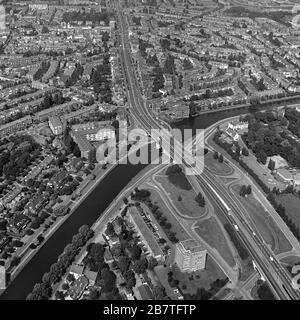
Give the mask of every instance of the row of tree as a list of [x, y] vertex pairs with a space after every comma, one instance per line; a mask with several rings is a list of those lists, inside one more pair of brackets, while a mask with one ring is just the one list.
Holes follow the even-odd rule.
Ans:
[[94, 233], [87, 225], [83, 225], [85, 226], [80, 227], [78, 233], [73, 236], [71, 244], [67, 245], [64, 250], [64, 251], [59, 257], [56, 263], [52, 264], [49, 272], [45, 273], [42, 278], [42, 282], [35, 285], [31, 293], [27, 296], [27, 300], [42, 300], [49, 299], [52, 293], [52, 286], [60, 281], [62, 277], [66, 272], [67, 269], [72, 263], [82, 247], [84, 246], [89, 239], [93, 237]]
[[163, 229], [168, 238], [172, 243], [176, 243], [179, 241], [176, 235], [176, 232], [172, 231], [172, 225], [161, 211], [159, 207], [155, 204], [153, 204], [151, 199], [150, 196], [151, 194], [149, 190], [143, 189], [143, 191], [139, 190], [140, 194], [142, 192], [144, 196], [142, 197], [139, 196], [137, 199], [136, 194], [136, 193], [132, 195], [132, 199], [144, 202], [149, 208], [156, 219], [160, 225]]
[[219, 161], [219, 163], [223, 163], [224, 159], [223, 155], [220, 153], [220, 154], [216, 151], [215, 150], [213, 157], [214, 159]]
[[239, 191], [240, 196], [245, 197], [246, 195], [250, 195], [252, 190], [251, 189], [251, 185], [245, 186], [247, 185], [242, 185], [240, 188], [240, 193]]

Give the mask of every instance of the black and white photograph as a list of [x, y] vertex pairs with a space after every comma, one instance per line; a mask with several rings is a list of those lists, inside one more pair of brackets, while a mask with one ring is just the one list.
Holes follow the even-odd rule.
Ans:
[[[108, 319], [165, 316], [176, 316], [181, 319], [201, 315], [205, 307], [219, 311], [228, 306], [231, 311], [245, 300], [250, 313], [255, 311], [254, 303], [264, 305], [276, 301], [300, 300], [300, 0], [3, 0], [0, 4], [0, 309], [23, 315], [34, 306], [28, 300], [54, 300], [41, 312], [59, 312], [57, 306], [70, 310], [79, 318], [88, 317], [89, 304], [96, 319]], [[92, 303], [79, 300], [99, 300]]]

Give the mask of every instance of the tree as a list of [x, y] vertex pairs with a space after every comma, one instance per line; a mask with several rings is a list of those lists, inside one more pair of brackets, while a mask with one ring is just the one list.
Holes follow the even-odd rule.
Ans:
[[205, 199], [203, 195], [202, 195], [200, 191], [199, 193], [196, 197], [195, 200], [198, 204], [200, 207], [204, 207], [205, 205]]
[[49, 29], [45, 26], [43, 26], [41, 32], [42, 34], [49, 33]]
[[136, 285], [136, 280], [134, 272], [131, 270], [127, 270], [124, 274], [124, 278], [126, 282], [126, 287], [130, 289]]
[[224, 159], [222, 154], [221, 153], [218, 159], [219, 163], [223, 163]]
[[155, 266], [159, 265], [158, 264], [158, 261], [153, 257], [151, 256], [149, 259], [148, 265], [148, 269], [151, 270], [153, 270]]
[[107, 226], [105, 233], [109, 235], [110, 236], [116, 235], [115, 234], [115, 232], [113, 224], [110, 222], [109, 223], [108, 221]]
[[142, 250], [139, 245], [134, 244], [131, 248], [130, 250], [131, 256], [133, 260], [138, 260], [140, 258], [142, 251]]
[[240, 156], [241, 150], [240, 146], [237, 142], [235, 145], [235, 153], [239, 156]]
[[240, 196], [245, 197], [243, 196], [251, 194], [251, 192], [252, 190], [250, 185], [246, 186], [247, 185], [242, 185], [240, 189]]
[[269, 161], [268, 168], [272, 171], [276, 170], [275, 169], [275, 160], [274, 162], [271, 158]]
[[249, 194], [251, 194], [252, 188], [251, 190], [251, 185], [248, 185], [246, 189], [246, 193]]
[[213, 157], [216, 161], [217, 160], [219, 156], [217, 151], [215, 151]]
[[260, 151], [256, 153], [256, 155], [258, 162], [263, 163], [261, 164], [266, 164], [267, 159], [267, 155], [266, 155], [265, 151], [261, 150]]
[[155, 286], [152, 291], [153, 293], [154, 299], [157, 300], [162, 300], [167, 298], [166, 293], [165, 288], [159, 285], [160, 286]]
[[243, 147], [242, 150], [242, 154], [245, 156], [249, 156], [249, 152], [247, 148]]
[[101, 271], [101, 275], [102, 291], [105, 292], [111, 292], [115, 287], [116, 277], [114, 273], [115, 272], [110, 271], [110, 270], [106, 268], [102, 270]]
[[68, 283], [63, 283], [62, 285], [62, 289], [66, 291], [68, 291], [70, 287]]
[[48, 285], [43, 283], [37, 283], [34, 287], [31, 293], [27, 296], [26, 300], [43, 300], [47, 299], [51, 296], [52, 292], [52, 288]]
[[120, 256], [118, 260], [118, 266], [122, 274], [126, 272], [128, 270], [130, 262], [128, 258], [125, 256]]
[[7, 221], [5, 219], [1, 219], [0, 222], [0, 231], [6, 231]]
[[20, 263], [21, 259], [19, 256], [14, 256], [11, 261], [10, 266], [12, 267], [16, 266]]
[[98, 299], [100, 295], [100, 292], [96, 289], [94, 288], [89, 291], [88, 300], [98, 300]]
[[246, 186], [244, 185], [242, 185], [240, 189], [240, 194], [239, 192], [240, 196], [244, 197], [247, 193]]
[[73, 274], [69, 273], [66, 278], [68, 282], [72, 282], [75, 281], [75, 278]]
[[65, 296], [63, 292], [61, 291], [56, 291], [55, 294], [55, 298], [58, 300], [64, 300], [65, 298]]
[[146, 257], [142, 258], [136, 261], [135, 262], [133, 266], [133, 270], [137, 273], [139, 274], [143, 274], [146, 270], [148, 266], [148, 262], [146, 258], [144, 258]]
[[159, 244], [165, 244], [167, 242], [164, 238], [160, 238], [158, 241]]

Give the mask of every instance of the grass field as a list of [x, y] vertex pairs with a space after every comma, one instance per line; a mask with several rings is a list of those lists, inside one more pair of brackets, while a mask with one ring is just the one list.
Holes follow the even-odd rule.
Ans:
[[217, 177], [225, 184], [228, 184], [232, 182], [237, 180], [237, 178], [229, 177], [221, 176]]
[[197, 222], [195, 230], [200, 237], [205, 241], [212, 247], [216, 249], [228, 264], [233, 267], [235, 265], [235, 261], [231, 251], [228, 245], [225, 237], [222, 231], [215, 218], [211, 217], [200, 222]]
[[[209, 291], [210, 286], [215, 280], [220, 279], [226, 279], [227, 277], [220, 268], [208, 254], [207, 257], [205, 269], [194, 272], [192, 274], [186, 273], [181, 272], [177, 266], [178, 265], [174, 265], [172, 269], [173, 277], [179, 281], [179, 287], [183, 294], [195, 294], [198, 288], [204, 288]], [[159, 273], [160, 271], [160, 277], [167, 279], [169, 270], [168, 268], [160, 268]]]
[[195, 200], [196, 195], [194, 189], [189, 190], [185, 190], [181, 189], [170, 182], [166, 176], [157, 176], [156, 179], [163, 187], [164, 189], [169, 195], [173, 203], [181, 214], [186, 216], [195, 218], [203, 216], [206, 211], [204, 207], [200, 207]]
[[158, 192], [153, 189], [149, 189], [151, 193], [150, 197], [154, 205], [155, 204], [156, 204], [167, 218], [167, 219], [172, 225], [172, 230], [176, 233], [176, 237], [181, 241], [188, 239], [190, 237], [187, 233], [174, 216], [174, 214], [170, 211], [161, 198]]
[[270, 189], [273, 189], [274, 187], [278, 188], [282, 190], [286, 188], [286, 185], [283, 183], [274, 178], [270, 171], [267, 167], [263, 165], [258, 163], [255, 156], [250, 151], [250, 155], [248, 156], [241, 156], [241, 158], [247, 165], [250, 168], [258, 175], [259, 179], [265, 183]]
[[293, 266], [297, 264], [297, 265], [300, 264], [300, 257], [298, 256], [288, 256], [281, 259], [280, 260], [281, 263], [288, 272], [292, 275], [292, 270]]
[[285, 257], [280, 260], [282, 262], [288, 265], [292, 266], [298, 263], [300, 263], [300, 257], [298, 256], [287, 256], [289, 257]]
[[211, 152], [209, 152], [205, 155], [204, 160], [205, 167], [208, 167], [213, 173], [224, 176], [229, 175], [233, 172], [231, 167], [226, 163], [226, 160], [223, 161], [223, 163], [221, 163], [217, 160], [213, 158], [213, 153]]
[[[191, 274], [181, 272], [177, 266], [175, 265], [172, 270], [174, 274], [175, 279], [179, 280], [180, 284], [179, 286], [183, 293], [195, 294], [198, 288], [204, 288], [208, 290], [213, 282], [218, 279], [226, 279], [227, 277], [219, 267], [209, 255], [207, 255], [206, 268], [203, 270], [195, 272], [191, 275]], [[182, 289], [186, 287], [186, 289]]]
[[233, 185], [232, 190], [238, 195], [239, 199], [247, 211], [257, 229], [258, 229], [265, 242], [270, 245], [276, 254], [288, 251], [292, 249], [291, 245], [287, 240], [284, 235], [281, 231], [275, 224], [271, 216], [266, 212], [261, 204], [251, 195], [244, 197], [239, 196], [240, 185]]
[[275, 199], [277, 200], [284, 206], [286, 210], [286, 214], [291, 218], [298, 228], [300, 228], [300, 199], [297, 197], [291, 194], [282, 194], [284, 195], [280, 195]]

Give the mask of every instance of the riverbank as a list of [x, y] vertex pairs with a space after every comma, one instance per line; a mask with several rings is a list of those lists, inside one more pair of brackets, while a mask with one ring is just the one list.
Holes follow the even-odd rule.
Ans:
[[[39, 250], [35, 250], [30, 257], [14, 277], [14, 279], [0, 298], [2, 300], [23, 300], [33, 288], [34, 284], [40, 282], [44, 273], [48, 271], [52, 263], [54, 263], [65, 247], [71, 240], [73, 236], [83, 224], [92, 225], [100, 225], [101, 221], [99, 215], [103, 215], [109, 207], [119, 199], [122, 201], [121, 195], [124, 191], [123, 190], [128, 184], [147, 165], [134, 165], [129, 164], [125, 165], [117, 165], [114, 169], [107, 167], [105, 176], [104, 174], [101, 179], [99, 177], [92, 181], [94, 185], [86, 189], [86, 192], [74, 206], [72, 212], [58, 222], [55, 229], [49, 230], [47, 236]], [[208, 116], [199, 117], [193, 124], [193, 128], [205, 128], [209, 129], [210, 126], [223, 119], [241, 114], [241, 112], [232, 112], [230, 115], [227, 111], [225, 115], [216, 114]]]
[[110, 165], [102, 174], [92, 181], [89, 187], [85, 189], [85, 193], [81, 196], [80, 200], [73, 204], [72, 211], [61, 219], [48, 231], [47, 236], [44, 241], [38, 249], [28, 253], [21, 264], [19, 265], [14, 274], [13, 279], [7, 289], [2, 295], [0, 299], [25, 299], [28, 293], [31, 291], [34, 284], [41, 281], [41, 277], [49, 269], [51, 264], [56, 261], [58, 255], [60, 254], [64, 244], [66, 245], [81, 225], [85, 224], [92, 225], [99, 216], [99, 212], [103, 212], [106, 208], [115, 198], [122, 189], [145, 165]]
[[[22, 258], [21, 262], [14, 268], [10, 275], [10, 283], [13, 281], [26, 265], [45, 244], [48, 239], [53, 235], [60, 226], [70, 218], [77, 208], [87, 197], [110, 171], [114, 169], [117, 164], [110, 164], [105, 170], [98, 172], [98, 176], [94, 180], [90, 180], [88, 184], [84, 187], [83, 192], [81, 196], [77, 201], [73, 201], [70, 206], [70, 212], [64, 216], [58, 218], [48, 231], [43, 235], [44, 239], [42, 243], [35, 249], [30, 249], [28, 245], [25, 249], [25, 255], [21, 254]], [[101, 168], [99, 164], [94, 170], [95, 171]], [[28, 252], [26, 255], [26, 251]], [[0, 293], [0, 295], [4, 292]]]
[[[50, 238], [60, 227], [63, 224], [69, 219], [76, 210], [94, 190], [97, 186], [117, 165], [117, 163], [110, 163], [106, 165], [106, 169], [103, 169], [102, 165], [98, 164], [88, 178], [89, 180], [85, 186], [84, 180], [82, 183], [83, 187], [82, 190], [79, 186], [81, 197], [78, 199], [72, 201], [69, 207], [69, 213], [62, 217], [58, 216], [57, 220], [55, 222], [47, 232], [43, 235], [44, 239], [42, 243], [35, 249], [30, 249], [29, 246], [33, 242], [31, 239], [30, 243], [27, 243], [23, 251], [19, 255], [15, 255], [21, 257], [21, 261], [13, 270], [9, 275], [9, 282], [8, 286], [10, 285], [27, 264], [38, 252], [45, 244]], [[132, 150], [131, 149], [128, 155], [136, 151], [136, 149], [144, 147], [146, 145], [145, 142], [141, 142], [141, 144], [137, 144]], [[119, 160], [121, 161], [128, 156], [127, 155]], [[0, 297], [4, 292], [0, 292]], [[91, 176], [95, 176], [94, 180]]]
[[[72, 264], [81, 264], [83, 259], [87, 253], [86, 248], [90, 243], [103, 241], [102, 235], [106, 227], [108, 222], [118, 215], [125, 208], [124, 197], [128, 198], [130, 194], [134, 188], [140, 186], [143, 182], [149, 178], [155, 173], [160, 170], [161, 166], [154, 165], [150, 165], [143, 169], [135, 176], [128, 183], [121, 191], [117, 197], [101, 215], [100, 213], [98, 219], [94, 223], [91, 228], [94, 232], [94, 235], [80, 251], [75, 260]], [[69, 267], [59, 283], [54, 285], [51, 300], [54, 300], [55, 294], [56, 291], [61, 289], [61, 285], [65, 282], [66, 277], [69, 272], [71, 267]]]

